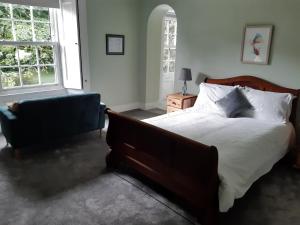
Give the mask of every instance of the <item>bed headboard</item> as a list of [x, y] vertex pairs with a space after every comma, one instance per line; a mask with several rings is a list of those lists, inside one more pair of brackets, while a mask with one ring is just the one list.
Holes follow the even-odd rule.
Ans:
[[276, 85], [270, 82], [257, 77], [251, 76], [236, 76], [238, 77], [234, 77], [222, 79], [214, 79], [206, 78], [205, 81], [207, 83], [218, 84], [222, 85], [235, 86], [235, 85], [246, 86], [256, 89], [264, 91], [266, 91], [284, 93], [290, 93], [297, 97], [293, 102], [293, 106], [292, 113], [290, 117], [290, 121], [295, 125], [296, 120], [297, 108], [298, 99], [300, 95], [300, 90], [298, 89], [292, 89]]

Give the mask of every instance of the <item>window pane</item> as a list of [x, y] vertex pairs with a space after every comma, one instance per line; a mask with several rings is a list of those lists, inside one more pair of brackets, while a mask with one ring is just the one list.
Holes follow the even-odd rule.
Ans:
[[12, 27], [12, 25], [10, 21], [0, 20], [0, 40], [4, 40], [8, 41], [13, 40]]
[[10, 18], [10, 9], [8, 4], [4, 4], [0, 3], [0, 18]]
[[[6, 4], [0, 2], [0, 41], [15, 41], [14, 45], [0, 45], [0, 77], [1, 81], [0, 85], [4, 88], [22, 87], [23, 86], [47, 84], [52, 84], [57, 82], [54, 53], [55, 47], [56, 46], [44, 44], [37, 46], [29, 43], [35, 41], [52, 41], [52, 28], [50, 20], [50, 10], [47, 8]], [[18, 46], [17, 41], [24, 42], [28, 42], [28, 44], [22, 44]], [[168, 40], [168, 36], [166, 36], [166, 40]]]
[[175, 63], [173, 60], [171, 63], [170, 61], [169, 68], [169, 72], [175, 72]]
[[17, 41], [32, 41], [32, 32], [31, 23], [29, 22], [15, 22], [15, 27], [16, 37]]
[[25, 67], [21, 68], [21, 73], [23, 84], [24, 85], [34, 85], [39, 84], [38, 71], [37, 67], [26, 67], [24, 68]]
[[17, 65], [17, 61], [16, 48], [17, 47], [13, 46], [0, 45], [0, 65], [3, 66], [12, 66]]
[[168, 35], [164, 35], [163, 39], [164, 41], [164, 46], [167, 46], [168, 44]]
[[53, 46], [39, 46], [38, 48], [39, 60], [39, 64], [54, 64], [53, 51]]
[[164, 26], [163, 24], [164, 28], [164, 34], [168, 34], [168, 26], [167, 28], [168, 24], [168, 21], [166, 20], [164, 20]]
[[175, 60], [176, 58], [176, 50], [174, 49], [170, 49], [170, 58], [171, 60]]
[[167, 73], [168, 71], [168, 62], [163, 62], [163, 68], [162, 66], [163, 73]]
[[169, 22], [169, 33], [175, 35], [175, 24], [176, 22], [172, 20]]
[[33, 12], [33, 19], [36, 21], [45, 21], [45, 22], [49, 21], [49, 9], [45, 8], [34, 7]]
[[4, 88], [11, 88], [20, 86], [19, 69], [16, 67], [12, 68], [0, 68], [1, 81], [3, 89]]
[[41, 79], [41, 83], [44, 84], [55, 83], [55, 70], [53, 66], [43, 66], [45, 67], [40, 67]]
[[169, 58], [169, 49], [164, 49], [163, 54], [163, 60], [168, 60]]
[[175, 40], [175, 36], [173, 35], [169, 35], [169, 46], [171, 47], [175, 47], [176, 45]]
[[50, 24], [48, 23], [39, 23], [35, 22], [34, 25], [35, 34], [37, 42], [38, 41], [47, 41], [51, 40], [51, 33]]
[[19, 46], [18, 49], [19, 58], [21, 66], [22, 65], [35, 65], [37, 64], [36, 51], [36, 47], [32, 46]]
[[31, 19], [30, 8], [25, 6], [20, 6], [17, 5], [13, 6], [13, 15], [14, 19], [23, 20], [29, 20]]

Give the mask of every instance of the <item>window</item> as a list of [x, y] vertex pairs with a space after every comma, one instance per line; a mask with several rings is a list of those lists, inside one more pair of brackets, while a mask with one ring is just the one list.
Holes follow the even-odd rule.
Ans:
[[162, 67], [163, 73], [174, 73], [175, 71], [176, 51], [177, 25], [177, 21], [175, 16], [172, 16], [168, 15], [164, 18], [163, 25], [164, 34], [163, 39], [163, 50]]
[[30, 6], [26, 6], [0, 3], [0, 84], [1, 84], [0, 88], [5, 89], [39, 86], [54, 84], [58, 84], [58, 75], [59, 71], [58, 64], [58, 46], [56, 30], [56, 17], [54, 9], [45, 8]]

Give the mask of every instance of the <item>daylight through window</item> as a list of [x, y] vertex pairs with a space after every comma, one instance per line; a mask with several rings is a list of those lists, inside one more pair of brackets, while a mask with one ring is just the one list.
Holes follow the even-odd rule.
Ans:
[[58, 45], [55, 26], [55, 15], [53, 9], [0, 3], [0, 65], [1, 87], [3, 89], [18, 88], [32, 86], [38, 86], [58, 83], [57, 70], [57, 53]]
[[163, 25], [164, 30], [163, 43], [163, 52], [162, 65], [162, 69], [164, 74], [169, 73], [174, 73], [175, 71], [176, 50], [177, 26], [177, 20], [175, 16], [174, 15], [172, 16], [167, 16], [164, 18]]

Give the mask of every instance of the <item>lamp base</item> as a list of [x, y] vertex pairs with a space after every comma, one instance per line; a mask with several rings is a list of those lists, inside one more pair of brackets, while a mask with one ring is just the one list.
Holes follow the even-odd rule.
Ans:
[[182, 88], [182, 94], [183, 96], [187, 95], [187, 84], [185, 80], [184, 83], [184, 84]]

